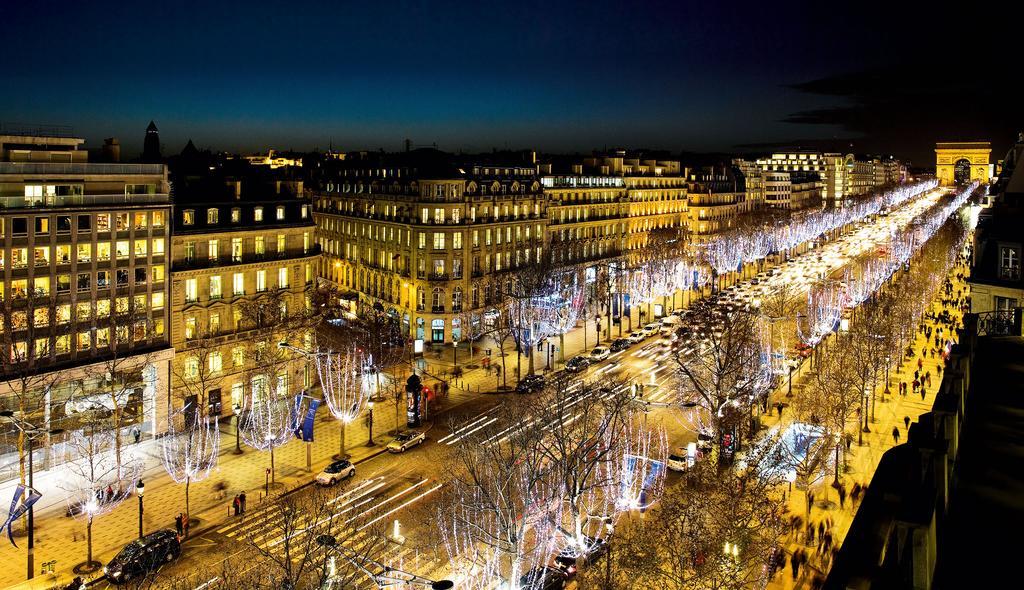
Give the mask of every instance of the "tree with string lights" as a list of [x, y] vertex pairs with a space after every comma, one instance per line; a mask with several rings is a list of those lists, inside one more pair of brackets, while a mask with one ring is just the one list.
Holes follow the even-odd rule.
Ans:
[[366, 358], [359, 347], [352, 345], [342, 352], [327, 351], [315, 355], [316, 366], [324, 400], [332, 416], [340, 423], [340, 445], [339, 458], [347, 458], [345, 444], [346, 426], [361, 415], [369, 397], [365, 380]]

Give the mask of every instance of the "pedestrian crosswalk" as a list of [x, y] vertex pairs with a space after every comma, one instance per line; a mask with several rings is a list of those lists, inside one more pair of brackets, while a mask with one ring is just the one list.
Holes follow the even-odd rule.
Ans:
[[[402, 569], [409, 567], [424, 567], [434, 556], [421, 556], [417, 548], [405, 543], [397, 526], [390, 529], [388, 525], [401, 510], [431, 495], [442, 486], [438, 481], [428, 478], [389, 473], [376, 475], [355, 483], [349, 488], [325, 500], [318, 496], [313, 501], [315, 505], [300, 504], [300, 510], [289, 511], [280, 504], [262, 506], [215, 530], [216, 535], [255, 547], [276, 560], [291, 560], [297, 563], [319, 535], [331, 534], [342, 547], [335, 555], [335, 561], [347, 555], [371, 572], [386, 567]], [[344, 564], [332, 566], [342, 568]]]

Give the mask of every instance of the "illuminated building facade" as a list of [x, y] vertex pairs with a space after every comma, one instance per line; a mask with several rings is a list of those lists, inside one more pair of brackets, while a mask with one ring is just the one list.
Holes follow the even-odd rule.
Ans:
[[0, 406], [69, 432], [80, 428], [83, 414], [93, 409], [118, 407], [123, 427], [133, 426], [148, 434], [158, 434], [164, 429], [172, 352], [169, 345], [169, 289], [167, 253], [171, 212], [167, 171], [163, 164], [89, 163], [83, 139], [39, 131], [0, 136], [0, 362]]
[[508, 286], [509, 272], [539, 260], [546, 252], [547, 202], [535, 165], [528, 161], [504, 161], [500, 158], [461, 159], [433, 150], [416, 150], [399, 154], [373, 154], [332, 162], [325, 170], [314, 192], [315, 216], [324, 257], [321, 275], [352, 295], [362, 306], [380, 304], [388, 314], [400, 321], [406, 335], [432, 344], [462, 340], [462, 322], [498, 303]]
[[[286, 319], [305, 315], [320, 262], [320, 249], [316, 242], [312, 203], [305, 197], [303, 182], [275, 180], [264, 174], [239, 175], [219, 174], [175, 183], [174, 232], [172, 241], [171, 342], [175, 349], [175, 405], [183, 401], [184, 380], [204, 387], [210, 415], [228, 415], [268, 377], [253, 368], [284, 336], [294, 345], [312, 347], [311, 334], [297, 322]], [[274, 376], [285, 391], [295, 391], [311, 386], [313, 380], [305, 362], [286, 362]], [[263, 323], [260, 317], [271, 304], [276, 321]], [[278, 310], [281, 323], [298, 326], [285, 334], [276, 323]]]

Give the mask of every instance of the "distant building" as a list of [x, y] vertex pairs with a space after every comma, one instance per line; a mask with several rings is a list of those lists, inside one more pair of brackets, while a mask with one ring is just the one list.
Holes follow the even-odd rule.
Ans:
[[152, 120], [147, 127], [143, 146], [142, 161], [148, 163], [158, 163], [162, 162], [162, 152], [158, 129]]
[[[302, 167], [303, 163], [302, 158], [291, 157], [279, 154], [275, 150], [271, 149], [267, 155], [242, 156], [243, 159], [253, 166], [267, 166], [271, 169], [275, 169], [287, 167]], [[330, 153], [330, 158], [338, 155]]]
[[936, 176], [942, 186], [961, 185], [976, 181], [986, 184], [991, 180], [992, 170], [990, 163], [991, 147], [990, 142], [982, 141], [974, 142], [940, 142], [936, 144]]
[[746, 192], [743, 175], [736, 169], [729, 167], [712, 166], [687, 171], [688, 187], [688, 226], [691, 235], [696, 239], [723, 231], [735, 227], [741, 214], [746, 212]]
[[765, 172], [795, 172], [817, 175], [822, 199], [833, 206], [840, 206], [850, 199], [869, 194], [885, 186], [900, 182], [904, 180], [899, 161], [891, 157], [854, 156], [854, 154], [824, 153], [813, 151], [795, 150], [787, 152], [778, 152], [757, 160], [757, 165]]

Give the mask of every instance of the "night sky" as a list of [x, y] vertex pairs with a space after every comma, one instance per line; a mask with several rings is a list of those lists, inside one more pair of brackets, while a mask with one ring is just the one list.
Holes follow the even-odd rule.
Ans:
[[1020, 2], [923, 3], [883, 2], [625, 2], [300, 2], [35, 2], [4, 3], [0, 11], [0, 38], [4, 40], [0, 122], [69, 125], [93, 147], [110, 135], [120, 138], [126, 158], [138, 153], [150, 118], [160, 127], [165, 154], [178, 152], [190, 137], [201, 147], [231, 150], [306, 149], [401, 149], [403, 139], [452, 151], [488, 151], [494, 148], [530, 148], [546, 151], [582, 151], [617, 146], [696, 151], [760, 151], [780, 144], [892, 154], [930, 164], [935, 140], [991, 139], [1001, 151], [1024, 125], [1024, 109], [1004, 85], [1021, 73], [1019, 38]]

